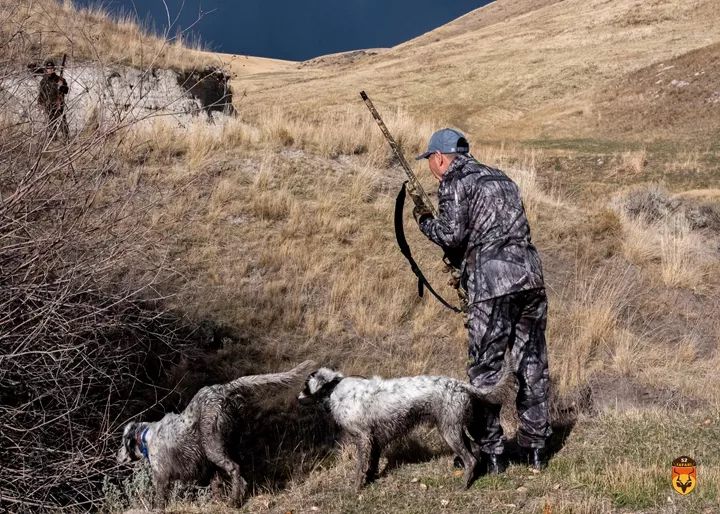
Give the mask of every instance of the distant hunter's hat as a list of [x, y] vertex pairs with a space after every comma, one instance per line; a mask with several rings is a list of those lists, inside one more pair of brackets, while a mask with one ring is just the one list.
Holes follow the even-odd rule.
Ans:
[[45, 63], [45, 67], [47, 68], [51, 67], [55, 67], [55, 64], [53, 60], [47, 60]]
[[448, 128], [444, 128], [435, 132], [430, 138], [427, 151], [416, 157], [416, 160], [425, 159], [437, 151], [444, 154], [455, 153], [469, 153], [469, 144], [464, 135], [460, 132], [456, 130]]

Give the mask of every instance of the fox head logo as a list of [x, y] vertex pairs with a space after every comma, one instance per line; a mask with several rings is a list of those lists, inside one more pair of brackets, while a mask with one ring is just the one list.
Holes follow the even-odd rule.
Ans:
[[682, 495], [686, 495], [692, 492], [695, 488], [697, 484], [697, 472], [695, 462], [692, 458], [683, 456], [674, 460], [672, 464], [672, 486], [675, 491]]

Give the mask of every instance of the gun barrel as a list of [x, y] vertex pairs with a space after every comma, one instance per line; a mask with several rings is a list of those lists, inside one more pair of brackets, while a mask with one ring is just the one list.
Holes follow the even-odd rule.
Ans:
[[415, 201], [419, 201], [426, 205], [431, 211], [434, 216], [437, 216], [437, 211], [409, 164], [402, 153], [397, 143], [391, 134], [365, 91], [361, 91], [360, 95], [368, 108], [402, 167], [408, 178], [408, 192]]

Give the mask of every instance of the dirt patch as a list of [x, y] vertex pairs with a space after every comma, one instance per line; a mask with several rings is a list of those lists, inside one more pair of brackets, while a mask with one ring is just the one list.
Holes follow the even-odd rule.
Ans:
[[592, 404], [595, 411], [602, 411], [607, 409], [620, 411], [630, 409], [659, 407], [674, 410], [698, 410], [706, 407], [706, 402], [683, 393], [681, 389], [676, 388], [652, 386], [640, 383], [635, 379], [625, 376], [611, 374], [594, 377], [590, 382]]

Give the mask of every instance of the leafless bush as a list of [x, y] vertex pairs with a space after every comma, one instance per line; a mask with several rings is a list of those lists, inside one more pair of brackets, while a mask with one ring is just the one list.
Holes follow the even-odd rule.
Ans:
[[654, 185], [637, 187], [626, 192], [622, 195], [618, 195], [614, 200], [615, 205], [623, 212], [632, 218], [636, 218], [646, 222], [655, 222], [668, 219], [680, 210], [680, 202], [671, 198], [670, 194], [663, 186]]
[[[178, 316], [163, 311], [157, 284], [168, 272], [160, 257], [145, 253], [154, 246], [134, 197], [136, 191], [119, 188], [113, 178], [124, 170], [114, 151], [121, 143], [122, 125], [107, 125], [63, 138], [52, 125], [38, 126], [37, 115], [8, 116], [0, 120], [0, 449], [0, 510], [23, 511], [94, 508], [100, 506], [103, 478], [116, 472], [113, 456], [118, 426], [148, 406], [156, 404], [169, 395], [165, 378], [170, 364], [188, 353], [194, 334], [190, 324]], [[0, 43], [0, 82], [7, 84], [14, 74], [27, 73], [23, 68], [23, 40], [13, 37]], [[7, 112], [15, 96], [0, 94], [0, 112]]]

